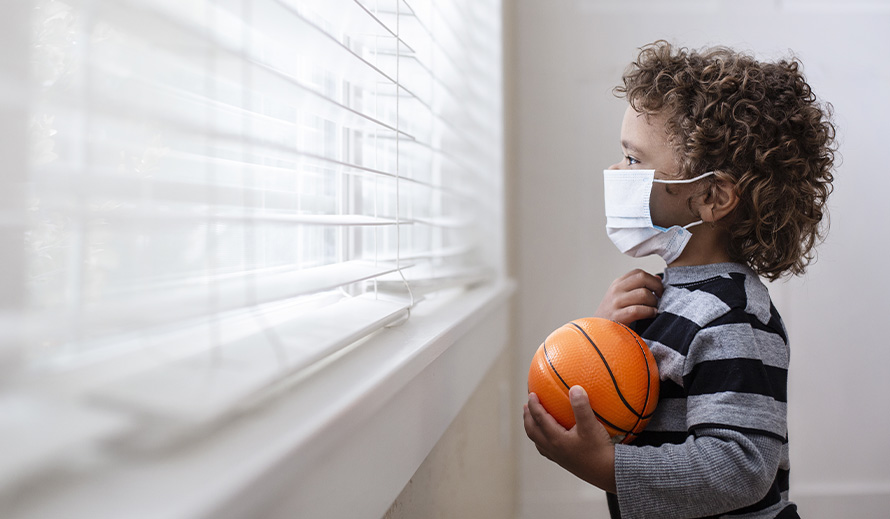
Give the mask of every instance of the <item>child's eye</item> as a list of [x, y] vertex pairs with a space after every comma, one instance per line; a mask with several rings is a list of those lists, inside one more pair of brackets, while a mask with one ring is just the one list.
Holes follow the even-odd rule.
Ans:
[[625, 156], [626, 162], [627, 160], [627, 165], [631, 166], [640, 163], [640, 161], [630, 156]]

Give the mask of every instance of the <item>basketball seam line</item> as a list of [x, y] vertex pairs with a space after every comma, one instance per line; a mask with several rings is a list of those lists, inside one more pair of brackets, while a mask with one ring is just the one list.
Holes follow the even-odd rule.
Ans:
[[[546, 348], [546, 342], [543, 346], [543, 350], [545, 358], [550, 366], [552, 370], [567, 389], [570, 389], [570, 387], [566, 382], [561, 376], [558, 371], [552, 363]], [[632, 432], [621, 428], [613, 424], [604, 418], [591, 407], [591, 410], [598, 419], [605, 424], [622, 433], [628, 434], [632, 434]]]
[[[649, 363], [645, 353], [646, 353], [638, 338], [634, 332], [628, 327], [622, 323], [616, 323], [623, 327], [627, 331], [628, 331], [637, 343], [645, 361], [646, 361], [646, 367], [647, 375], [646, 379], [647, 383], [647, 390], [643, 410], [644, 413], [648, 405], [651, 387], [651, 373], [649, 367]], [[636, 429], [643, 417], [637, 414], [638, 419], [632, 430]], [[651, 416], [651, 412], [649, 416]]]
[[594, 410], [591, 407], [591, 409], [598, 420], [616, 430], [622, 433], [629, 434], [634, 434], [631, 430], [626, 430], [613, 424], [604, 418]]
[[[626, 400], [618, 386], [617, 381], [606, 359], [598, 347], [586, 332], [584, 329], [574, 322], [571, 322], [572, 325], [579, 330], [593, 347], [600, 357], [609, 374], [616, 392], [624, 405], [634, 416], [638, 418], [638, 424], [643, 415], [636, 411]], [[647, 386], [649, 384], [647, 376]], [[647, 372], [648, 370], [648, 361], [647, 363]], [[645, 412], [645, 406], [643, 410]]]
[[545, 358], [553, 371], [566, 388], [570, 389], [569, 385], [564, 380], [556, 369], [551, 360], [547, 351], [546, 342], [543, 347]]
[[[621, 323], [617, 323], [631, 333], [640, 348], [642, 355], [646, 358], [646, 350], [647, 346], [643, 343], [640, 342], [642, 338], [637, 335], [627, 326]], [[647, 408], [650, 395], [651, 383], [651, 373], [648, 359], [646, 359], [647, 380], [647, 388], [646, 399], [643, 411]], [[651, 417], [654, 413], [654, 410], [644, 417], [645, 418]]]

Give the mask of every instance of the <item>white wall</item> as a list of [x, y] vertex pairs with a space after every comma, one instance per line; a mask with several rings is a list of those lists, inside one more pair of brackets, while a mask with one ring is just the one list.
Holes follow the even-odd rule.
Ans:
[[485, 375], [477, 388], [391, 506], [382, 519], [516, 519], [517, 487], [515, 483], [516, 463], [514, 446], [519, 432], [513, 426], [515, 417], [509, 391], [513, 351], [504, 351]]
[[[831, 233], [807, 276], [772, 286], [771, 291], [789, 329], [792, 342], [789, 425], [792, 451], [792, 494], [805, 518], [885, 517], [890, 505], [890, 418], [885, 398], [890, 392], [890, 355], [881, 326], [887, 317], [890, 276], [885, 265], [890, 249], [890, 202], [890, 166], [886, 157], [890, 100], [890, 2], [777, 0], [744, 2], [705, 0], [662, 2], [654, 0], [517, 0], [514, 116], [519, 168], [514, 206], [519, 295], [516, 324], [520, 350], [516, 378], [523, 388], [528, 359], [548, 332], [572, 318], [591, 314], [612, 278], [639, 265], [656, 271], [664, 264], [654, 260], [639, 261], [620, 256], [605, 236], [600, 171], [619, 157], [618, 134], [624, 103], [609, 93], [640, 46], [662, 37], [691, 48], [720, 43], [751, 51], [763, 58], [783, 56], [791, 49], [803, 60], [806, 74], [817, 95], [834, 104], [842, 159], [837, 175], [831, 202]], [[539, 456], [527, 439], [520, 447], [520, 489], [522, 517], [607, 517], [603, 495]]]

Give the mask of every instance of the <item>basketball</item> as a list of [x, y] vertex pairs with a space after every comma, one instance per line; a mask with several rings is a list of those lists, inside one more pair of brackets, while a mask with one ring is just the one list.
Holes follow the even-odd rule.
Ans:
[[528, 391], [535, 393], [546, 410], [565, 428], [569, 429], [576, 424], [568, 393], [573, 385], [581, 385], [588, 394], [591, 406], [596, 416], [616, 442], [629, 443], [646, 427], [657, 405], [659, 390], [659, 379], [657, 366], [653, 356], [643, 339], [625, 325], [602, 318], [581, 318], [568, 323], [552, 332], [538, 349], [531, 363], [528, 379]]

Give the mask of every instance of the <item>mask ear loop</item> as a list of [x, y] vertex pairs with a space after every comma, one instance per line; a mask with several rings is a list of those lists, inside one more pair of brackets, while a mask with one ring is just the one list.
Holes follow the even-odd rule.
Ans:
[[[705, 178], [716, 174], [716, 171], [710, 171], [689, 179], [671, 180], [653, 179], [653, 182], [667, 184], [687, 184], [695, 182]], [[704, 223], [703, 220], [697, 220], [681, 227], [685, 230], [687, 230], [691, 227]]]
[[654, 179], [653, 178], [653, 182], [657, 183], [670, 184], [685, 184], [692, 183], [712, 175], [716, 175], [716, 171], [710, 171], [689, 179], [672, 180]]

